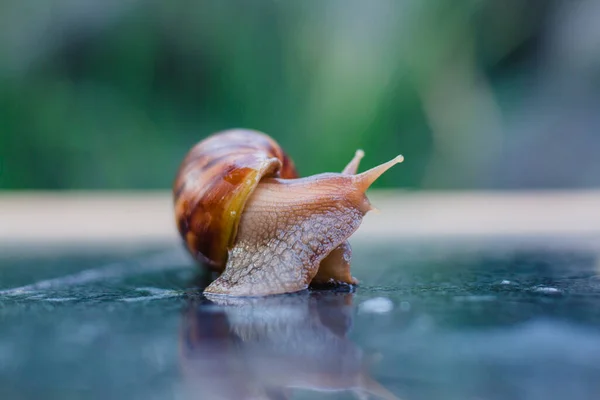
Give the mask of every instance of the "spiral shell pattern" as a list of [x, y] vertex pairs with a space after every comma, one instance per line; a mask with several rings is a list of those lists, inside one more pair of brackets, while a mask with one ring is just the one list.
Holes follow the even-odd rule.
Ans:
[[217, 272], [221, 272], [225, 267], [228, 250], [234, 242], [240, 217], [247, 200], [263, 177], [276, 177], [290, 179], [299, 177], [294, 164], [274, 140], [261, 132], [243, 129], [234, 129], [214, 134], [198, 143], [188, 152], [179, 168], [173, 187], [173, 194], [177, 228], [188, 249], [193, 256]]

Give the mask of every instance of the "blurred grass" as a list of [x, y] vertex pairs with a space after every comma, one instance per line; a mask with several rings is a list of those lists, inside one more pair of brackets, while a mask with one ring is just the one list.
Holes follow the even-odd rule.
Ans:
[[[565, 134], [549, 137], [546, 118], [565, 100], [563, 86], [556, 86], [554, 102], [536, 92], [557, 82], [570, 88], [597, 75], [580, 76], [578, 68], [552, 68], [563, 55], [547, 52], [561, 28], [568, 2], [466, 0], [457, 2], [408, 0], [348, 1], [207, 0], [163, 2], [144, 0], [93, 2], [17, 0], [0, 3], [0, 135], [0, 187], [6, 189], [168, 189], [183, 155], [193, 144], [215, 131], [236, 127], [256, 128], [273, 136], [291, 155], [303, 175], [341, 170], [357, 148], [365, 149], [364, 169], [403, 153], [407, 161], [384, 175], [375, 186], [413, 188], [588, 187], [600, 185], [600, 163], [594, 155], [575, 156], [579, 151], [600, 145], [598, 135], [592, 135], [594, 121], [581, 124], [579, 140], [569, 115], [564, 115]], [[558, 171], [543, 163], [543, 152], [566, 148], [577, 164]], [[580, 91], [571, 95], [589, 106], [591, 116], [599, 100]], [[592, 47], [573, 59], [588, 60]]]

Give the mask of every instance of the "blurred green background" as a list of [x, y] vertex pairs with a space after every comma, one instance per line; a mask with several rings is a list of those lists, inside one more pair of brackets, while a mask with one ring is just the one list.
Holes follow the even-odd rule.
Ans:
[[128, 0], [16, 0], [0, 2], [0, 185], [1, 189], [169, 189], [182, 157], [193, 144], [215, 131], [242, 126], [271, 134], [288, 151], [303, 175], [341, 170], [359, 147], [366, 151], [362, 170], [403, 153], [406, 161], [383, 176], [374, 186], [420, 189], [600, 188], [600, 2], [591, 0], [534, 0], [370, 0], [198, 0], [176, 1]]

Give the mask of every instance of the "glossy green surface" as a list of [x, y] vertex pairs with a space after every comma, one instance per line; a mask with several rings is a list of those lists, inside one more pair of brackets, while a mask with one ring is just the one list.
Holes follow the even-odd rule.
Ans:
[[452, 245], [424, 242], [420, 243], [390, 243], [378, 247], [354, 246], [354, 272], [362, 284], [353, 291], [318, 291], [253, 300], [204, 299], [198, 290], [199, 280], [186, 255], [179, 249], [160, 249], [44, 255], [29, 250], [0, 257], [0, 399], [183, 399], [242, 398], [253, 393], [257, 398], [332, 399], [356, 398], [351, 390], [388, 390], [403, 399], [595, 399], [600, 391], [600, 285], [598, 252], [561, 246], [520, 243], [459, 243]]

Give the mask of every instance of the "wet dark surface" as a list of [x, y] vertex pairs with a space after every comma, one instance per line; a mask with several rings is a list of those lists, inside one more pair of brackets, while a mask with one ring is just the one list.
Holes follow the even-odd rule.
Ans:
[[240, 300], [206, 299], [200, 294], [198, 277], [185, 254], [179, 249], [77, 253], [71, 252], [49, 256], [30, 250], [0, 256], [0, 399], [244, 399], [337, 399], [370, 398], [441, 399], [598, 399], [600, 390], [600, 251], [566, 246], [486, 243], [445, 245], [424, 243], [391, 243], [375, 247], [354, 245], [353, 271], [362, 284], [353, 291], [312, 291], [289, 296]]

